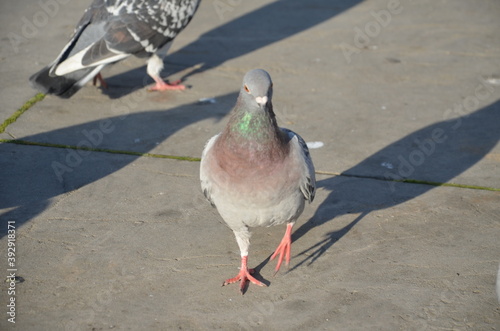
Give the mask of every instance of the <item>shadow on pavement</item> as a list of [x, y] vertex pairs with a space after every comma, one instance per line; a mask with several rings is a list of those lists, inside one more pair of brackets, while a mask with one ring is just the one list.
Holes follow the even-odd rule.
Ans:
[[[347, 233], [370, 212], [392, 207], [415, 198], [434, 188], [432, 185], [410, 184], [391, 181], [371, 180], [368, 187], [368, 180], [348, 176], [368, 176], [383, 179], [400, 179], [407, 178], [444, 183], [448, 182], [473, 166], [494, 148], [500, 139], [500, 100], [469, 115], [445, 120], [420, 129], [387, 146], [353, 167], [343, 172], [343, 176], [337, 176], [319, 181], [316, 185], [331, 192], [318, 208], [312, 218], [302, 225], [293, 233], [292, 240], [296, 241], [309, 232], [313, 228], [326, 223], [341, 215], [361, 213], [351, 223], [338, 230], [326, 233], [323, 240], [297, 254], [303, 259], [290, 270], [292, 270], [306, 263], [311, 264]], [[381, 162], [392, 162], [393, 169], [381, 167]]]
[[[180, 81], [184, 81], [190, 76], [216, 67], [229, 60], [240, 57], [304, 31], [326, 21], [359, 4], [362, 0], [345, 0], [341, 1], [321, 0], [304, 1], [300, 0], [289, 0], [287, 1], [275, 1], [213, 29], [203, 34], [195, 41], [166, 57], [164, 73], [171, 75], [187, 68], [199, 65], [196, 69], [183, 76]], [[146, 65], [121, 74], [105, 78], [111, 88], [103, 91], [111, 98], [118, 98], [129, 93], [138, 87], [153, 83], [146, 73]], [[131, 89], [114, 89], [116, 85], [121, 86], [124, 81], [131, 85]], [[213, 11], [214, 17], [218, 17], [215, 7]], [[236, 4], [233, 10], [238, 10]]]
[[[0, 216], [1, 223], [14, 220], [17, 228], [23, 225], [41, 213], [52, 204], [52, 198], [90, 184], [115, 172], [136, 160], [139, 156], [56, 148], [36, 147], [21, 147], [15, 144], [3, 143], [0, 147], [0, 209], [11, 209]], [[175, 133], [192, 124], [210, 118], [221, 120], [231, 109], [237, 96], [237, 92], [217, 97], [218, 103], [213, 105], [186, 104], [172, 109], [147, 111], [111, 117], [48, 132], [20, 138], [20, 140], [40, 143], [63, 144], [86, 147], [103, 148], [147, 153]], [[141, 143], [128, 146], [126, 142], [133, 142], [136, 137], [141, 137]], [[0, 230], [1, 237], [7, 233], [7, 226], [2, 226]]]

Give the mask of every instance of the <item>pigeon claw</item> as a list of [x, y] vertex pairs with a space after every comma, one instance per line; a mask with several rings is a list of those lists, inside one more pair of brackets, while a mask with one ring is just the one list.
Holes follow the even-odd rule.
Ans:
[[276, 266], [274, 275], [276, 275], [280, 268], [284, 259], [287, 266], [288, 266], [290, 261], [291, 255], [291, 245], [292, 241], [291, 239], [291, 235], [293, 224], [289, 223], [286, 230], [285, 234], [282, 240], [270, 259], [272, 260], [279, 255], [278, 261]]
[[226, 280], [223, 282], [222, 286], [225, 286], [240, 281], [240, 290], [241, 294], [244, 294], [247, 284], [249, 281], [259, 286], [266, 286], [265, 284], [259, 281], [251, 275], [256, 271], [253, 269], [248, 269], [246, 264], [247, 260], [247, 256], [243, 257], [242, 258], [242, 262], [241, 266], [240, 271], [237, 276]]
[[172, 83], [168, 83], [163, 81], [164, 80], [157, 80], [155, 85], [149, 88], [149, 91], [158, 91], [177, 90], [185, 90], [187, 86], [180, 84], [182, 82], [179, 80]]

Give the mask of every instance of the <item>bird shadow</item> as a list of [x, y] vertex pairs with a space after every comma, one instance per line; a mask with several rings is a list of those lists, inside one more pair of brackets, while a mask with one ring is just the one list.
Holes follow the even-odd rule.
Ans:
[[[167, 56], [165, 62], [165, 74], [172, 75], [184, 70], [192, 68], [189, 72], [183, 75], [180, 80], [184, 82], [191, 76], [195, 75], [219, 66], [225, 62], [245, 55], [290, 37], [322, 23], [362, 2], [362, 0], [344, 0], [340, 1], [320, 0], [289, 0], [287, 1], [275, 1], [252, 11], [203, 33], [198, 39]], [[137, 86], [144, 86], [154, 82], [146, 73], [146, 66], [138, 68], [106, 78], [111, 88], [102, 91], [111, 98], [119, 98], [135, 90]], [[226, 4], [225, 9], [217, 10], [217, 0], [213, 6], [214, 16], [223, 21], [225, 11], [238, 11], [238, 4]], [[114, 86], [122, 86], [116, 90]]]
[[[498, 101], [470, 114], [447, 119], [422, 128], [388, 145], [341, 174], [317, 182], [318, 187], [330, 192], [324, 201], [322, 201], [312, 217], [298, 228], [292, 235], [292, 241], [296, 242], [311, 230], [345, 214], [359, 214], [354, 220], [340, 229], [325, 233], [323, 239], [298, 253], [293, 257], [301, 260], [288, 271], [294, 270], [304, 265], [311, 265], [371, 212], [389, 208], [413, 199], [435, 188], [431, 183], [445, 183], [468, 170], [485, 157], [496, 145], [500, 138], [500, 131], [498, 125], [500, 121], [500, 102]], [[429, 183], [429, 184], [400, 182], [408, 178]], [[392, 164], [392, 170], [380, 165], [385, 162]]]
[[[236, 91], [216, 98], [218, 102], [214, 104], [203, 104], [191, 103], [165, 110], [154, 110], [118, 115], [42, 133], [19, 138], [19, 142], [31, 142], [48, 145], [52, 144], [52, 147], [21, 147], [15, 143], [0, 143], [0, 211], [0, 223], [6, 225], [9, 221], [14, 222], [17, 228], [21, 227], [48, 208], [54, 203], [53, 198], [95, 182], [129, 165], [143, 154], [149, 152], [177, 132], [190, 125], [208, 119], [221, 120], [230, 110], [237, 96]], [[134, 155], [97, 152], [64, 148], [55, 148], [54, 144], [95, 148], [117, 150], [138, 153]], [[0, 228], [0, 238], [7, 234], [7, 225]], [[141, 137], [140, 144], [133, 143], [136, 137]]]

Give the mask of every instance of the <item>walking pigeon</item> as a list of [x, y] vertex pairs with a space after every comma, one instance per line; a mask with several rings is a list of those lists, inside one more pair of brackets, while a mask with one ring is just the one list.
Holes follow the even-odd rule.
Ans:
[[305, 200], [312, 202], [316, 188], [314, 167], [305, 142], [300, 136], [290, 130], [278, 127], [272, 105], [273, 86], [270, 75], [262, 69], [250, 70], [245, 76], [236, 105], [232, 111], [228, 122], [223, 132], [211, 138], [207, 143], [202, 154], [200, 173], [201, 186], [204, 194], [211, 204], [216, 207], [221, 216], [234, 233], [241, 252], [241, 267], [238, 275], [225, 281], [222, 286], [240, 281], [240, 290], [243, 295], [247, 280], [260, 286], [266, 286], [251, 275], [254, 271], [247, 266], [250, 235], [249, 227], [277, 225], [287, 223], [285, 235], [271, 258], [279, 257], [275, 270], [277, 273], [285, 257], [287, 266], [290, 260], [291, 234], [293, 225], [304, 209]]
[[94, 0], [79, 22], [71, 39], [56, 59], [49, 65], [30, 77], [31, 85], [44, 93], [53, 94], [65, 98], [69, 98], [94, 76], [103, 82], [102, 78], [99, 73], [104, 66], [124, 59], [132, 55], [143, 58], [148, 58], [147, 73], [155, 80], [156, 84], [151, 90], [185, 89], [184, 85], [169, 85], [158, 76], [163, 68], [163, 58], [166, 54], [173, 40], [188, 24], [197, 10], [200, 0]]

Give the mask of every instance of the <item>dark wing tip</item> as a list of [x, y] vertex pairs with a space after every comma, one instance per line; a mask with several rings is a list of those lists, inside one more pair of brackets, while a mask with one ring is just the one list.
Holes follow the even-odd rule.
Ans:
[[215, 208], [216, 206], [210, 196], [210, 194], [208, 190], [209, 189], [205, 189], [204, 188], [203, 193], [206, 199], [210, 202], [211, 206]]

